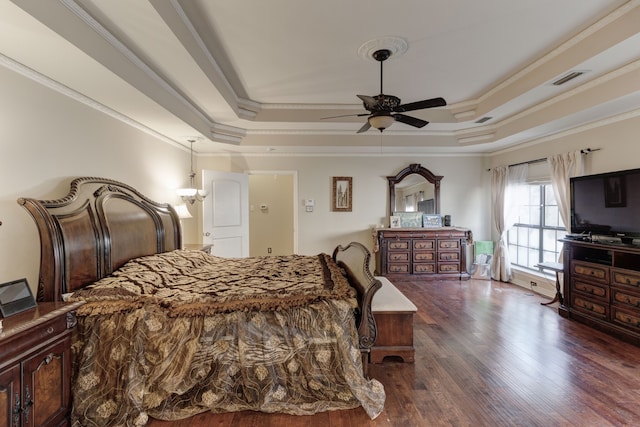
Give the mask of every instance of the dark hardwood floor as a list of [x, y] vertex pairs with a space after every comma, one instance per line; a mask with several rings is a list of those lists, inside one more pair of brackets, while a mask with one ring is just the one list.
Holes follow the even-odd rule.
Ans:
[[505, 283], [472, 279], [468, 281], [404, 282], [394, 284], [419, 307], [414, 321], [415, 364], [406, 364], [387, 359], [384, 363], [370, 366], [370, 375], [384, 384], [387, 396], [384, 412], [375, 420], [369, 420], [361, 408], [323, 413], [312, 416], [296, 416], [247, 412], [223, 414], [204, 414], [181, 421], [167, 422], [152, 420], [148, 425], [154, 427], [173, 426], [276, 426], [280, 427], [309, 426], [327, 427], [344, 426], [575, 426], [640, 426], [640, 348], [557, 315], [557, 303], [550, 306], [539, 305], [547, 300], [527, 290]]

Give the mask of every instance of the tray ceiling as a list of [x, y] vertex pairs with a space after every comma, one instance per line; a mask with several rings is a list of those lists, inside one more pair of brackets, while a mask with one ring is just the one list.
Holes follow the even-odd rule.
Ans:
[[[365, 153], [386, 146], [397, 152], [489, 153], [624, 115], [640, 114], [640, 1], [562, 0], [512, 1], [508, 0], [460, 1], [419, 0], [398, 2], [372, 0], [304, 2], [295, 0], [253, 1], [197, 0], [53, 0], [49, 1], [13, 0], [0, 3], [0, 63], [170, 142], [188, 146], [187, 139], [197, 137], [196, 152], [254, 152]], [[448, 106], [409, 113], [430, 123], [420, 130], [397, 122], [381, 133], [374, 129], [356, 135], [367, 117], [322, 118], [367, 112], [355, 94], [378, 95], [380, 82], [379, 64], [362, 52], [372, 45], [386, 47], [391, 37], [404, 40], [407, 49], [384, 62], [384, 92], [406, 103], [441, 96], [447, 100]], [[551, 83], [575, 70], [585, 73], [559, 87]]]

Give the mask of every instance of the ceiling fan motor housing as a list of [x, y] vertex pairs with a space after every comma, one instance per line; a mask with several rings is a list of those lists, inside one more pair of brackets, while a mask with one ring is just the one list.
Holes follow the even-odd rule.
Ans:
[[374, 52], [373, 51], [372, 57], [376, 60], [381, 62], [384, 61], [389, 58], [392, 54], [391, 50], [387, 49], [381, 49]]
[[[381, 94], [374, 97], [377, 101], [377, 106], [376, 110], [387, 111], [391, 112], [395, 108], [401, 104], [401, 99], [395, 96]], [[365, 103], [365, 108], [367, 107]]]

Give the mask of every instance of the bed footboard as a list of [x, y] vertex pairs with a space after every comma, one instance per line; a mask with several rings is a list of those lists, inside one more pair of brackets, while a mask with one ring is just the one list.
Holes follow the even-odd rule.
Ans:
[[365, 246], [357, 242], [352, 242], [345, 247], [340, 245], [336, 247], [333, 253], [333, 258], [336, 263], [345, 270], [347, 277], [358, 293], [358, 303], [359, 309], [356, 315], [356, 325], [358, 329], [360, 351], [362, 355], [363, 368], [365, 376], [367, 376], [368, 358], [371, 348], [375, 342], [377, 334], [377, 329], [371, 306], [374, 294], [382, 287], [381, 282], [374, 277], [370, 269], [371, 254]]

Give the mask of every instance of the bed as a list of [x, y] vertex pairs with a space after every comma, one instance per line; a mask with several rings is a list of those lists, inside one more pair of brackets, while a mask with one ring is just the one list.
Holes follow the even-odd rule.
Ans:
[[154, 202], [126, 184], [105, 178], [83, 177], [72, 180], [68, 196], [53, 201], [22, 198], [17, 201], [33, 216], [41, 239], [40, 273], [37, 294], [37, 301], [75, 300], [85, 302], [77, 311], [78, 324], [73, 345], [74, 359], [71, 421], [73, 425], [145, 425], [150, 417], [166, 420], [182, 419], [204, 411], [221, 412], [248, 410], [302, 415], [361, 406], [373, 420], [383, 411], [385, 397], [383, 385], [367, 376], [368, 353], [375, 341], [376, 329], [370, 302], [381, 283], [370, 274], [368, 249], [356, 242], [335, 248], [331, 255], [223, 259], [200, 251], [183, 250], [179, 219], [171, 205]]

